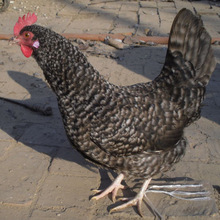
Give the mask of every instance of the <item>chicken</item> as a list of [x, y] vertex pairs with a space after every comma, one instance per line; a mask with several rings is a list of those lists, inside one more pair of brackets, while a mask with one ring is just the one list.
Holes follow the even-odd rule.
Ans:
[[136, 84], [129, 86], [117, 86], [110, 83], [101, 76], [88, 61], [86, 57], [68, 40], [49, 29], [33, 24], [38, 20], [35, 14], [29, 14], [18, 20], [14, 27], [14, 40], [21, 48], [23, 54], [27, 57], [32, 56], [42, 69], [45, 77], [56, 96], [66, 132], [71, 143], [84, 157], [97, 164], [116, 171], [119, 175], [109, 187], [93, 198], [97, 200], [112, 192], [113, 202], [115, 200], [118, 190], [125, 187], [120, 183], [125, 178], [142, 178], [144, 182], [140, 191], [134, 198], [119, 206], [115, 207], [111, 211], [117, 211], [130, 206], [136, 205], [141, 215], [141, 202], [152, 177], [156, 174], [169, 170], [184, 154], [188, 142], [184, 136], [184, 128], [200, 117], [201, 104], [204, 98], [205, 88], [215, 67], [215, 62], [211, 46], [211, 38], [204, 28], [201, 20], [190, 11], [186, 9], [182, 9], [175, 18], [171, 29], [168, 47], [164, 65], [161, 72], [152, 82]]

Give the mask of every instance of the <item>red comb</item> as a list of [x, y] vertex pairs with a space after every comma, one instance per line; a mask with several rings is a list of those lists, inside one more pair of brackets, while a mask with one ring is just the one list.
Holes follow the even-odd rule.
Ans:
[[25, 14], [22, 18], [20, 16], [17, 22], [14, 27], [14, 35], [17, 36], [18, 36], [20, 32], [23, 28], [23, 27], [28, 26], [33, 24], [37, 21], [37, 17], [33, 12], [32, 16], [31, 13], [28, 13], [25, 18]]

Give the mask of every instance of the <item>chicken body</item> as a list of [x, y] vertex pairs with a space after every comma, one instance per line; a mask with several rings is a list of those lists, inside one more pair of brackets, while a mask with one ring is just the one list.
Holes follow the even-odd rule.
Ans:
[[[126, 87], [120, 87], [109, 83], [89, 64], [85, 56], [67, 40], [50, 30], [35, 25], [26, 28], [31, 31], [38, 29], [39, 37], [36, 35], [41, 44], [42, 50], [40, 48], [32, 54], [42, 69], [47, 80], [53, 90], [57, 95], [58, 103], [67, 135], [73, 146], [87, 158], [103, 166], [122, 172], [127, 176], [132, 177], [141, 177], [148, 178], [157, 173], [170, 167], [184, 152], [187, 143], [183, 137], [183, 129], [192, 116], [187, 117], [186, 113], [188, 106], [184, 105], [184, 99], [188, 99], [188, 104], [193, 105], [193, 103], [189, 102], [190, 96], [185, 95], [186, 92], [184, 88], [180, 96], [180, 89], [173, 86], [174, 85], [164, 87], [160, 84], [165, 84], [165, 77], [146, 84], [139, 84]], [[50, 38], [50, 44], [46, 40], [44, 46], [40, 36]], [[203, 95], [197, 98], [203, 99]], [[191, 91], [186, 87], [187, 92]], [[195, 100], [196, 103], [201, 100]], [[176, 97], [173, 93], [177, 93]]]
[[144, 179], [150, 178], [156, 174], [168, 170], [184, 154], [187, 143], [183, 133], [184, 128], [200, 117], [201, 104], [204, 98], [205, 88], [215, 67], [215, 63], [210, 43], [212, 39], [203, 27], [202, 21], [189, 11], [183, 8], [176, 17], [171, 30], [168, 48], [164, 66], [158, 77], [151, 82], [122, 87], [114, 85], [105, 80], [89, 63], [84, 55], [66, 39], [53, 31], [37, 25], [25, 26], [20, 33], [31, 32], [40, 44], [39, 48], [35, 48], [32, 55], [40, 66], [48, 82], [55, 93], [57, 98], [65, 129], [68, 137], [73, 146], [87, 158], [95, 163], [114, 170], [130, 178], [140, 177]]

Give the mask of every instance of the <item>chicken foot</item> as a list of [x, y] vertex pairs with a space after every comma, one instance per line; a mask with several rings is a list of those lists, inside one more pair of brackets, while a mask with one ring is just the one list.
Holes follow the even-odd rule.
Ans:
[[152, 178], [151, 178], [147, 180], [146, 180], [142, 186], [139, 192], [135, 197], [131, 199], [125, 198], [119, 199], [122, 201], [129, 200], [129, 201], [110, 210], [110, 213], [115, 211], [119, 211], [125, 208], [132, 206], [137, 206], [138, 212], [141, 215], [139, 216], [143, 216], [142, 214], [141, 207], [142, 201], [145, 194], [146, 190], [147, 189]]
[[[141, 215], [139, 216], [143, 216], [142, 213], [141, 208], [143, 197], [146, 196], [145, 194], [150, 182], [152, 178], [151, 178], [147, 180], [146, 180], [142, 186], [138, 194], [133, 198], [122, 198], [118, 200], [123, 201], [127, 201], [127, 202], [114, 208], [110, 210], [110, 214], [112, 212], [119, 211], [125, 208], [132, 206], [137, 206], [138, 212]], [[98, 200], [102, 198], [110, 193], [112, 193], [112, 201], [115, 202], [116, 200], [116, 196], [119, 189], [125, 189], [125, 186], [121, 184], [122, 179], [123, 181], [124, 175], [123, 173], [119, 174], [109, 187], [104, 190], [92, 190], [95, 192], [100, 194], [91, 198], [91, 200]], [[154, 213], [158, 213], [156, 209], [155, 211], [154, 208], [152, 208], [154, 212]]]
[[104, 190], [92, 190], [97, 193], [102, 192], [99, 195], [95, 196], [92, 197], [92, 200], [100, 200], [98, 199], [102, 198], [110, 193], [112, 193], [112, 201], [115, 202], [116, 200], [116, 196], [119, 189], [124, 189], [125, 187], [125, 186], [121, 184], [122, 179], [123, 181], [124, 175], [125, 174], [120, 173], [122, 174], [119, 174], [109, 187]]

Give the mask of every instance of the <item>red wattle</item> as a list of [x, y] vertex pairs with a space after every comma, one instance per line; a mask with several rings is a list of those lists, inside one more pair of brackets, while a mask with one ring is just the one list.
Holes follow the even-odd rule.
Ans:
[[25, 57], [27, 57], [27, 58], [31, 56], [33, 52], [33, 49], [25, 45], [21, 45], [21, 50]]

